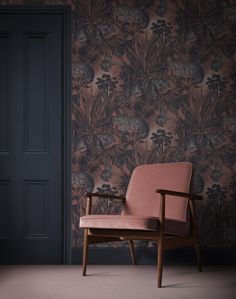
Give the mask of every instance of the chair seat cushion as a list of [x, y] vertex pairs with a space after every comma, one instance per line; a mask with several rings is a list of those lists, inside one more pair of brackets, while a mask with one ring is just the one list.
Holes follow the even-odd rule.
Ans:
[[[154, 231], [158, 231], [160, 227], [160, 223], [158, 217], [152, 217], [129, 215], [88, 215], [80, 218], [80, 228], [99, 229], [116, 229], [133, 230]], [[174, 220], [170, 219], [166, 219], [165, 224], [165, 232], [176, 235], [187, 235], [189, 231], [189, 227], [188, 223]]]
[[148, 217], [128, 215], [87, 215], [89, 216], [84, 216], [80, 218], [80, 227], [87, 228], [111, 229], [121, 229], [142, 230], [147, 230], [156, 231], [158, 228], [158, 218], [154, 217]]

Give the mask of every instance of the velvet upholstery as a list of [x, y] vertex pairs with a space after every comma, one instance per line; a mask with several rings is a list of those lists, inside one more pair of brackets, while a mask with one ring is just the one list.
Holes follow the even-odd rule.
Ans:
[[[139, 166], [133, 171], [126, 194], [126, 202], [122, 214], [127, 215], [127, 214], [159, 217], [159, 209], [160, 203], [159, 199], [160, 195], [155, 192], [156, 189], [165, 189], [183, 192], [189, 192], [192, 170], [192, 165], [187, 162], [178, 162], [174, 163], [152, 164]], [[166, 218], [181, 221], [187, 221], [187, 199], [183, 198], [166, 196], [166, 208], [165, 212]]]
[[[134, 170], [130, 180], [126, 195], [126, 200], [121, 215], [88, 215], [80, 218], [80, 227], [85, 228], [121, 229], [158, 231], [160, 224], [158, 219], [159, 215], [160, 195], [155, 192], [156, 189], [166, 189], [184, 192], [189, 192], [192, 170], [192, 165], [187, 162], [178, 162], [174, 163], [154, 164], [139, 166]], [[166, 195], [166, 224], [166, 233], [177, 235], [187, 235], [189, 230], [189, 225], [187, 209], [187, 199]]]
[[[99, 229], [116, 229], [135, 230], [154, 231], [159, 231], [160, 227], [160, 223], [157, 217], [138, 216], [128, 215], [90, 215], [81, 217], [80, 226], [84, 228]], [[180, 235], [184, 236], [188, 234], [189, 229], [189, 225], [185, 222], [175, 220], [171, 219], [166, 219], [165, 224], [165, 231], [167, 234]]]
[[89, 216], [81, 217], [81, 220], [80, 225], [84, 228], [89, 228], [108, 229], [112, 229], [145, 230], [155, 231], [158, 230], [159, 225], [158, 218], [154, 217], [137, 216], [129, 215], [87, 215]]

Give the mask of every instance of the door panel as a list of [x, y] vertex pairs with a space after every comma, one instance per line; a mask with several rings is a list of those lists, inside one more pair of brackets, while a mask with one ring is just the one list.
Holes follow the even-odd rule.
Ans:
[[0, 83], [1, 97], [0, 118], [0, 154], [7, 154], [9, 151], [9, 120], [9, 112], [8, 107], [9, 109], [8, 100], [8, 88], [7, 84], [8, 80], [8, 47], [9, 39], [7, 34], [2, 33], [0, 36], [0, 62], [1, 60], [0, 75], [1, 80]]
[[62, 259], [62, 111], [62, 31], [62, 15], [44, 14], [22, 14], [0, 15], [0, 167], [0, 252], [0, 259], [2, 263], [61, 263]]
[[48, 80], [47, 75], [48, 73], [47, 68], [48, 64], [47, 57], [47, 34], [34, 34], [30, 33], [25, 35], [25, 53], [24, 53], [26, 60], [24, 64], [25, 69], [24, 71], [26, 80], [25, 81], [25, 96], [24, 111], [25, 115], [24, 122], [25, 143], [24, 145], [25, 153], [48, 153], [48, 106], [48, 89], [47, 82]]

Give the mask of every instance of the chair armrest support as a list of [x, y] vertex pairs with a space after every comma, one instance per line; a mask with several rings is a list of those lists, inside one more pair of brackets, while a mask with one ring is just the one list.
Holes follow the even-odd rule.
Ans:
[[92, 202], [92, 197], [105, 198], [114, 199], [118, 199], [122, 200], [123, 204], [124, 203], [126, 199], [124, 196], [108, 195], [110, 194], [95, 193], [89, 192], [85, 195], [87, 196], [86, 211], [86, 215], [90, 215], [91, 214]]
[[156, 192], [157, 193], [168, 195], [180, 197], [184, 197], [188, 198], [192, 200], [201, 200], [203, 199], [202, 196], [189, 193], [183, 192], [174, 191], [170, 190], [162, 189], [157, 189]]

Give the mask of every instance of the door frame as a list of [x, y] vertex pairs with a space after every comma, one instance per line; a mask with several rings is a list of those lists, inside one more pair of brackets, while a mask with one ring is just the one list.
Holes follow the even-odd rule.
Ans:
[[71, 63], [72, 65], [71, 54], [72, 45], [71, 39], [72, 35], [71, 28], [71, 9], [70, 5], [5, 5], [0, 7], [0, 14], [51, 14], [60, 15], [62, 19], [62, 78], [61, 82], [62, 96], [61, 109], [62, 107], [62, 169], [61, 178], [62, 188], [61, 192], [62, 198], [62, 228], [61, 226], [62, 251], [61, 264], [71, 264], [71, 251], [72, 245], [71, 241], [72, 237], [71, 213], [72, 208], [71, 193], [71, 140], [72, 142], [71, 133], [71, 93], [72, 88]]

